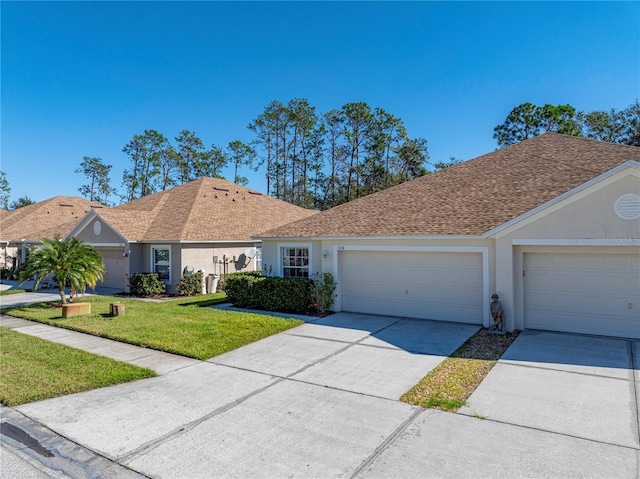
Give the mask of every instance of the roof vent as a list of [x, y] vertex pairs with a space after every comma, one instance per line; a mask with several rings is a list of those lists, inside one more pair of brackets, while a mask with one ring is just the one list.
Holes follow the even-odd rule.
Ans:
[[73, 207], [73, 205], [71, 204], [64, 204], [60, 203], [59, 206], [64, 207]]
[[95, 209], [100, 209], [104, 207], [102, 206], [92, 206], [94, 205], [90, 206], [90, 208]]
[[223, 191], [227, 192], [230, 190], [223, 188], [213, 187], [213, 189], [219, 191]]
[[262, 193], [253, 191], [249, 191], [249, 194], [256, 195], [262, 195]]
[[619, 197], [616, 201], [614, 207], [615, 212], [622, 220], [632, 220], [640, 218], [640, 196], [636, 194], [626, 194]]

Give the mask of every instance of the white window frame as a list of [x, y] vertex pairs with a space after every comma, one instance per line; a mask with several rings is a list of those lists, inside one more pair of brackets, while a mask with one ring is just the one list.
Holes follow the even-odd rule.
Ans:
[[155, 252], [158, 250], [167, 250], [169, 253], [168, 267], [169, 273], [169, 278], [162, 280], [167, 284], [172, 284], [172, 260], [171, 245], [151, 245], [151, 268], [152, 272], [156, 273], [156, 268], [157, 264], [155, 260]]
[[308, 279], [312, 276], [313, 272], [312, 265], [312, 243], [278, 243], [278, 276], [284, 277], [284, 267], [283, 263], [284, 257], [284, 248], [303, 248], [308, 250], [308, 263], [307, 267], [308, 271]]
[[254, 270], [257, 271], [262, 271], [262, 246], [260, 245], [254, 245], [256, 253], [254, 260]]

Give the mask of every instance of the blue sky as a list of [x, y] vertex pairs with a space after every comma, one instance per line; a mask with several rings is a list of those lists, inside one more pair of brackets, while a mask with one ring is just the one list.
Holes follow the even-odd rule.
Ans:
[[[134, 134], [153, 128], [172, 139], [183, 129], [193, 130], [207, 144], [225, 145], [233, 140], [251, 141], [253, 135], [246, 127], [270, 101], [305, 97], [320, 113], [360, 100], [402, 118], [411, 137], [427, 138], [432, 163], [454, 157], [469, 159], [496, 149], [493, 130], [518, 103], [569, 103], [579, 110], [625, 108], [640, 96], [640, 2], [372, 2], [1, 2], [1, 166], [12, 188], [11, 201], [25, 195], [38, 202], [56, 195], [77, 195], [85, 177], [73, 173], [85, 156], [99, 157], [112, 166], [112, 184], [121, 191], [122, 172], [131, 162], [121, 150]], [[245, 172], [253, 189], [265, 191], [264, 173]]]

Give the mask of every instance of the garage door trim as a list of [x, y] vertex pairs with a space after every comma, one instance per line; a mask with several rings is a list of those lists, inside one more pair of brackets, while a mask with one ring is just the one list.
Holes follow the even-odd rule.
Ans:
[[[365, 245], [336, 245], [333, 249], [333, 269], [336, 282], [340, 285], [338, 257], [338, 253], [342, 251], [392, 252], [419, 253], [436, 253], [440, 252], [453, 253], [478, 253], [482, 254], [482, 278], [483, 303], [482, 310], [483, 326], [488, 328], [489, 324], [488, 312], [489, 308], [489, 247], [457, 246], [387, 246]], [[339, 312], [342, 308], [341, 294], [338, 294], [336, 301], [336, 308]]]

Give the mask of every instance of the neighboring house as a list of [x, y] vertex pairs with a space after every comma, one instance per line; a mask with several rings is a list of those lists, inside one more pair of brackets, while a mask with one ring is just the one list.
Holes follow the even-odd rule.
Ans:
[[184, 271], [195, 272], [201, 270], [208, 274], [220, 274], [240, 271], [261, 269], [261, 242], [252, 238], [266, 230], [316, 214], [316, 211], [304, 209], [221, 179], [202, 178], [174, 188], [158, 193], [104, 211], [90, 211], [73, 229], [68, 235], [94, 245], [102, 254], [106, 269], [103, 286], [129, 291], [128, 278], [136, 272], [158, 272], [166, 283], [168, 292], [174, 293]]
[[13, 269], [18, 267], [26, 261], [29, 248], [40, 245], [42, 238], [52, 238], [57, 234], [62, 238], [69, 232], [76, 223], [90, 211], [102, 211], [108, 209], [107, 207], [80, 197], [66, 196], [57, 196], [49, 199], [9, 211], [4, 210], [0, 211], [0, 239], [2, 260], [8, 269]]
[[496, 291], [504, 307], [507, 330], [530, 328], [640, 338], [640, 148], [548, 133], [334, 208], [314, 216], [262, 234], [264, 266], [280, 276], [306, 276], [319, 271], [333, 273], [337, 282], [335, 310], [483, 324], [489, 326], [490, 295]]

